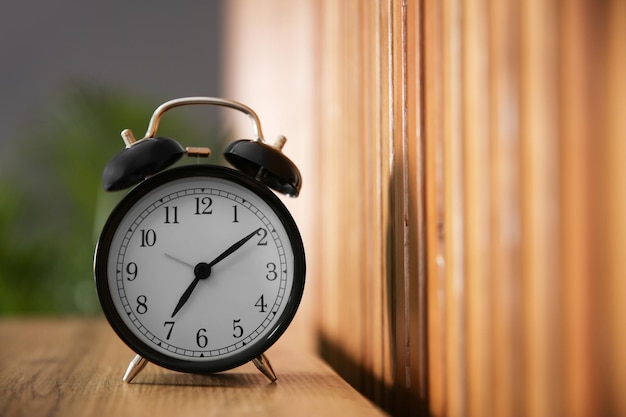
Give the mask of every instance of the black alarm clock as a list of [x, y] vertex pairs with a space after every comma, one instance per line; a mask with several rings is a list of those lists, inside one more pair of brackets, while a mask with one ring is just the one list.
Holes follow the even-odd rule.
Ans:
[[[144, 138], [136, 141], [129, 130], [123, 130], [122, 136], [127, 146], [108, 163], [103, 172], [105, 190], [112, 191], [134, 186], [113, 210], [104, 226], [95, 251], [94, 274], [99, 300], [106, 318], [118, 336], [136, 353], [123, 378], [124, 382], [130, 382], [148, 362], [176, 371], [195, 373], [212, 373], [230, 369], [251, 361], [272, 381], [277, 378], [264, 352], [278, 340], [293, 319], [301, 300], [305, 283], [305, 252], [297, 225], [285, 206], [272, 190], [294, 197], [300, 193], [301, 179], [298, 169], [281, 151], [285, 139], [281, 136], [275, 145], [268, 145], [263, 138], [259, 119], [252, 109], [238, 102], [211, 97], [190, 97], [168, 101], [157, 108], [153, 114]], [[225, 106], [247, 114], [252, 121], [255, 139], [239, 140], [228, 145], [224, 153], [225, 159], [236, 169], [210, 164], [185, 165], [166, 169], [184, 155], [209, 157], [210, 149], [201, 147], [183, 148], [176, 140], [155, 136], [161, 116], [170, 108], [193, 104]]]

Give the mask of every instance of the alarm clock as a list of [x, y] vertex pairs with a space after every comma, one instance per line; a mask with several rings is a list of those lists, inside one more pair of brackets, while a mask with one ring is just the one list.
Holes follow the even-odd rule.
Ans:
[[[284, 333], [297, 311], [305, 285], [305, 253], [300, 233], [292, 216], [274, 191], [294, 197], [300, 193], [301, 176], [296, 166], [281, 151], [286, 139], [281, 136], [273, 146], [265, 142], [258, 117], [252, 109], [236, 101], [207, 97], [188, 97], [167, 101], [154, 111], [144, 138], [137, 141], [129, 129], [121, 132], [126, 147], [109, 161], [103, 172], [104, 189], [112, 191], [133, 187], [115, 207], [105, 223], [96, 247], [94, 259], [94, 277], [100, 303], [106, 319], [116, 333], [136, 354], [123, 377], [124, 382], [130, 382], [148, 362], [176, 371], [203, 374], [224, 371], [251, 361], [272, 382], [277, 377], [265, 353]], [[175, 107], [193, 104], [224, 106], [245, 113], [253, 123], [254, 139], [235, 141], [226, 146], [224, 157], [234, 168], [209, 164], [192, 164], [166, 169], [185, 155], [207, 159], [212, 152], [206, 147], [183, 147], [173, 139], [156, 136], [159, 121], [165, 112]]]

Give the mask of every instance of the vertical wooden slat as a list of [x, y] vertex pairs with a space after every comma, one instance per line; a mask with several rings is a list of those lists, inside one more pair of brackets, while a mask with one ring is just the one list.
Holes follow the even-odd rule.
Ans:
[[522, 344], [520, 319], [522, 307], [520, 297], [521, 288], [520, 229], [520, 166], [518, 158], [519, 152], [519, 29], [517, 1], [491, 2], [489, 9], [489, 68], [490, 84], [489, 97], [491, 104], [489, 113], [490, 129], [490, 186], [491, 192], [490, 205], [493, 212], [491, 226], [491, 267], [494, 278], [490, 308], [493, 325], [492, 410], [495, 417], [510, 417], [523, 416], [521, 399], [524, 391]]
[[465, 261], [465, 249], [464, 244], [465, 226], [463, 220], [463, 215], [465, 208], [463, 181], [464, 168], [462, 158], [464, 145], [461, 116], [462, 84], [461, 49], [461, 8], [459, 0], [445, 0], [443, 4], [442, 34], [443, 60], [443, 172], [444, 178], [442, 191], [444, 200], [444, 239], [445, 243], [444, 256], [446, 267], [446, 345], [447, 376], [446, 383], [447, 406], [449, 415], [466, 415], [466, 400], [465, 391], [467, 374], [464, 348], [466, 344], [465, 321], [465, 301], [466, 281], [464, 265]]
[[406, 122], [407, 160], [407, 181], [405, 195], [408, 206], [407, 253], [409, 290], [408, 300], [411, 323], [409, 330], [410, 392], [411, 398], [410, 409], [412, 415], [427, 415], [428, 378], [427, 347], [428, 336], [426, 294], [427, 285], [426, 264], [426, 234], [424, 190], [424, 146], [422, 102], [423, 73], [421, 49], [423, 37], [423, 10], [420, 2], [407, 2], [403, 9], [403, 26], [406, 32], [403, 48], [405, 52], [405, 73], [403, 77], [406, 81], [404, 102]]
[[[358, 144], [359, 138], [363, 137], [362, 123], [360, 123], [362, 107], [357, 104], [347, 105], [347, 97], [353, 97], [361, 93], [363, 74], [361, 67], [352, 67], [348, 78], [348, 68], [361, 60], [359, 43], [363, 40], [350, 34], [355, 33], [362, 33], [360, 17], [360, 5], [356, 2], [343, 2], [341, 14], [354, 17], [341, 25], [342, 52], [341, 59], [345, 62], [342, 83], [341, 99], [344, 103], [345, 123], [340, 126], [339, 134], [342, 139], [339, 154], [343, 155], [338, 178], [346, 182], [347, 186], [341, 195], [340, 206], [346, 208], [352, 206], [361, 208], [369, 204], [363, 189], [362, 175], [363, 169], [362, 153], [363, 147]], [[364, 335], [363, 310], [365, 301], [363, 297], [363, 238], [367, 228], [363, 221], [363, 209], [351, 210], [343, 209], [341, 215], [341, 227], [340, 232], [343, 236], [344, 246], [342, 250], [343, 254], [339, 268], [341, 279], [341, 293], [344, 294], [340, 316], [340, 326], [342, 334], [350, 333], [352, 337], [340, 339], [344, 354], [359, 364], [364, 356], [362, 350]], [[351, 366], [348, 370], [347, 378], [351, 381], [362, 380], [361, 367]]]
[[[380, 306], [378, 302], [369, 304], [365, 302], [362, 306], [363, 322], [370, 323], [370, 327], [365, 329], [363, 336], [363, 355], [362, 366], [373, 375], [377, 374], [378, 357], [379, 347], [377, 341], [371, 336], [375, 329], [382, 334], [384, 330], [380, 327], [379, 316]], [[371, 71], [372, 71], [370, 50], [372, 31], [370, 27], [371, 23], [369, 10], [361, 5], [359, 19], [362, 25], [363, 41], [360, 46], [360, 57], [359, 65], [363, 71], [361, 87], [365, 96], [371, 95], [372, 83]], [[371, 103], [363, 101], [361, 113], [364, 117], [362, 136], [369, 141], [372, 137]], [[375, 217], [376, 204], [365, 204], [364, 209], [363, 228], [380, 230]], [[364, 300], [371, 300], [376, 298], [378, 293], [374, 291], [375, 281], [373, 274], [365, 272], [364, 277], [363, 294]], [[362, 172], [364, 189], [376, 189], [375, 174], [372, 176], [372, 170], [364, 169]], [[382, 395], [371, 379], [365, 382], [364, 391], [369, 392], [372, 397], [380, 403], [382, 399]], [[363, 166], [371, 167], [375, 157], [375, 151], [370, 147], [363, 147]], [[364, 271], [376, 270], [378, 263], [377, 257], [368, 257], [363, 261]], [[363, 253], [371, 253], [374, 249], [370, 235], [377, 232], [372, 232], [364, 234]]]
[[391, 106], [389, 91], [390, 87], [390, 78], [388, 70], [389, 43], [388, 36], [390, 28], [387, 0], [376, 0], [371, 10], [376, 22], [376, 36], [372, 47], [375, 51], [376, 66], [374, 82], [376, 89], [372, 92], [372, 96], [366, 99], [375, 103], [375, 111], [377, 123], [374, 135], [378, 153], [376, 160], [378, 187], [377, 202], [380, 212], [380, 233], [378, 237], [380, 242], [376, 253], [381, 258], [380, 269], [375, 272], [374, 279], [379, 280], [379, 296], [383, 310], [382, 323], [389, 336], [388, 340], [382, 342], [382, 362], [384, 366], [382, 372], [384, 384], [389, 391], [386, 395], [385, 405], [388, 410], [393, 410], [395, 402], [393, 388], [395, 384], [395, 370], [394, 349], [395, 343], [393, 317], [393, 288], [389, 273], [392, 268], [392, 261], [388, 255], [389, 249], [390, 229], [389, 225], [392, 220], [392, 211], [390, 205], [390, 191], [391, 185], [389, 181], [390, 163], [390, 144], [388, 138], [388, 127], [391, 119], [389, 114]]
[[478, 417], [492, 415], [493, 376], [492, 361], [493, 354], [492, 343], [492, 320], [489, 307], [492, 297], [492, 289], [494, 278], [491, 272], [490, 250], [492, 229], [490, 224], [492, 215], [490, 203], [492, 193], [490, 181], [490, 90], [489, 56], [488, 39], [489, 34], [487, 4], [485, 0], [468, 0], [463, 3], [462, 36], [463, 76], [462, 85], [463, 114], [462, 119], [464, 143], [463, 153], [465, 202], [464, 221], [466, 231], [463, 243], [466, 251], [465, 264], [467, 287], [467, 307], [466, 311], [467, 329], [467, 384], [465, 389], [467, 397], [467, 415]]
[[392, 265], [390, 278], [393, 286], [394, 314], [393, 318], [395, 342], [395, 373], [396, 395], [398, 403], [405, 407], [405, 394], [410, 384], [410, 377], [407, 373], [408, 326], [410, 326], [410, 319], [405, 312], [408, 306], [406, 298], [408, 294], [407, 287], [405, 244], [405, 200], [403, 192], [406, 180], [404, 142], [404, 116], [403, 109], [404, 85], [402, 76], [403, 64], [403, 55], [401, 35], [401, 19], [398, 10], [399, 2], [383, 1], [389, 23], [387, 37], [388, 42], [387, 71], [390, 78], [388, 94], [390, 116], [388, 130], [388, 136], [390, 144], [390, 170], [388, 174], [391, 187], [389, 198], [392, 206], [390, 228], [394, 232], [390, 237], [391, 257]]
[[430, 413], [435, 416], [444, 416], [447, 408], [446, 385], [447, 376], [446, 355], [446, 317], [445, 274], [443, 199], [441, 191], [443, 176], [442, 152], [443, 142], [442, 128], [443, 122], [443, 113], [442, 95], [443, 86], [442, 67], [442, 9], [439, 1], [424, 1], [423, 56], [423, 96], [425, 179], [425, 211], [427, 255], [426, 259], [427, 275], [428, 357], [429, 370], [428, 375], [429, 394], [428, 398]]
[[[320, 108], [320, 137], [336, 138], [333, 140], [320, 140], [321, 151], [318, 159], [319, 172], [323, 173], [320, 179], [320, 190], [324, 190], [325, 197], [319, 200], [321, 214], [319, 221], [326, 225], [319, 229], [318, 243], [322, 260], [321, 277], [335, 277], [335, 279], [320, 279], [320, 295], [324, 305], [318, 312], [322, 352], [332, 364], [340, 363], [341, 357], [338, 351], [326, 348], [325, 343], [339, 343], [342, 333], [340, 318], [342, 314], [342, 303], [341, 284], [344, 280], [338, 278], [342, 275], [337, 266], [343, 257], [342, 248], [344, 244], [340, 236], [341, 224], [341, 211], [340, 199], [344, 188], [330, 185], [329, 178], [334, 178], [344, 186], [348, 186], [347, 181], [340, 177], [344, 150], [338, 147], [346, 143], [337, 139], [341, 135], [334, 129], [338, 129], [345, 118], [342, 103], [333, 97], [333, 92], [340, 91], [342, 80], [336, 76], [325, 76], [320, 78], [321, 90], [319, 102]], [[329, 12], [330, 4], [323, 2], [320, 12], [321, 25], [325, 30], [320, 32], [321, 38], [319, 54], [325, 58], [319, 60], [320, 74], [335, 74], [335, 64], [342, 61], [342, 46], [334, 40], [340, 37], [341, 17], [338, 13]]]
[[[364, 298], [373, 302], [363, 304], [364, 321], [370, 323], [365, 335], [366, 348], [363, 364], [372, 376], [369, 381], [365, 381], [363, 392], [368, 392], [375, 403], [387, 405], [390, 400], [386, 396], [385, 384], [391, 384], [386, 373], [390, 372], [385, 356], [390, 349], [385, 343], [389, 341], [389, 337], [380, 337], [380, 335], [390, 335], [385, 313], [387, 312], [385, 298], [384, 282], [378, 278], [384, 266], [383, 258], [376, 256], [366, 256], [365, 262], [367, 274]], [[380, 202], [383, 191], [378, 157], [381, 152], [380, 142], [377, 136], [379, 121], [377, 102], [370, 100], [363, 100], [364, 132], [364, 141], [372, 146], [363, 146], [365, 168], [364, 173], [364, 190], [376, 190], [375, 201], [365, 207], [365, 227], [371, 231], [366, 237], [364, 252], [368, 254], [381, 253], [384, 243], [385, 226], [382, 220], [382, 208]], [[365, 97], [373, 97], [377, 89], [378, 60], [376, 44], [378, 39], [378, 17], [373, 6], [363, 9], [361, 18], [363, 23], [362, 61], [361, 66], [365, 72], [362, 87]]]
[[559, 153], [557, 105], [557, 65], [558, 51], [556, 43], [559, 23], [555, 4], [538, 0], [521, 2], [521, 54], [520, 58], [521, 80], [521, 124], [522, 202], [522, 258], [524, 319], [524, 348], [526, 360], [525, 377], [526, 394], [524, 412], [528, 416], [561, 416], [560, 346], [560, 311], [559, 228], [559, 194], [558, 157]]
[[598, 96], [592, 87], [594, 81], [601, 71], [591, 65], [600, 61], [600, 51], [593, 46], [600, 31], [597, 20], [588, 18], [593, 15], [593, 1], [582, 0], [570, 2], [564, 6], [560, 40], [562, 45], [560, 58], [563, 72], [560, 82], [560, 95], [561, 113], [560, 120], [561, 142], [560, 175], [562, 179], [561, 194], [562, 219], [561, 224], [561, 250], [562, 277], [568, 281], [562, 285], [564, 326], [563, 347], [564, 360], [563, 365], [564, 414], [573, 417], [591, 416], [599, 409], [598, 392], [598, 369], [592, 364], [596, 351], [594, 324], [598, 317], [597, 312], [598, 290], [591, 279], [596, 251], [594, 243], [593, 208], [597, 188], [592, 185], [598, 182], [598, 154], [594, 145], [595, 133], [598, 127]]
[[606, 365], [602, 367], [607, 370], [609, 375], [605, 383], [608, 387], [608, 414], [626, 416], [626, 398], [624, 394], [626, 383], [626, 327], [623, 322], [626, 315], [626, 304], [624, 300], [626, 293], [626, 257], [624, 253], [626, 246], [626, 79], [626, 50], [623, 46], [626, 42], [626, 5], [623, 1], [615, 0], [609, 3], [606, 12], [606, 37], [605, 44], [607, 56], [605, 80], [602, 93], [606, 98], [606, 156], [606, 201], [606, 212], [607, 242], [606, 261], [608, 265], [606, 292], [603, 296], [606, 301], [607, 333], [608, 337], [604, 340], [606, 348]]

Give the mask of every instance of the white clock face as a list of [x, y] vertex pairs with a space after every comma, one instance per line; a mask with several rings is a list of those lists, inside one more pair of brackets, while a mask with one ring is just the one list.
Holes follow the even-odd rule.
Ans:
[[[222, 370], [251, 359], [272, 344], [292, 318], [300, 299], [304, 282], [304, 256], [299, 235], [284, 207], [271, 193], [263, 198], [239, 181], [234, 181], [242, 174], [215, 175], [216, 167], [209, 167], [211, 175], [189, 175], [191, 169], [184, 167], [185, 175], [166, 174], [167, 181], [159, 180], [139, 191], [133, 189], [131, 202], [116, 211], [105, 228], [96, 256], [96, 275], [99, 291], [105, 313], [122, 338], [137, 350], [146, 349], [150, 360], [163, 361], [162, 365], [178, 369], [180, 361], [197, 364], [180, 370]], [[202, 363], [216, 364], [203, 368]], [[221, 168], [218, 172], [235, 172]]]

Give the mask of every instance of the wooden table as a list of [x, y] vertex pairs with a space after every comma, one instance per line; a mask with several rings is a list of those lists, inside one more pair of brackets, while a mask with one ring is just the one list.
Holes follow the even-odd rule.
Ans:
[[191, 415], [214, 416], [300, 416], [311, 415], [334, 416], [380, 416], [385, 415], [346, 383], [326, 364], [313, 353], [299, 348], [297, 337], [289, 336], [289, 332], [267, 352], [279, 380], [271, 384], [251, 363], [229, 372], [211, 375], [196, 375], [173, 372], [150, 364], [129, 385], [122, 382], [122, 374], [134, 354], [121, 342], [102, 318], [43, 319], [0, 319], [0, 416], [65, 416], [186, 416]]

